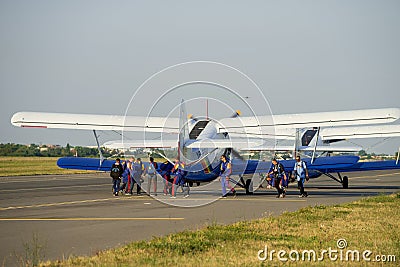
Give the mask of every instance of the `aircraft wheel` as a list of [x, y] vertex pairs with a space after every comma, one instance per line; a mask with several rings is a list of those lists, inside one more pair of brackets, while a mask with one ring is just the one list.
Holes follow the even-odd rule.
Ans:
[[251, 191], [250, 190], [251, 183], [251, 179], [247, 179], [245, 185], [246, 193], [247, 195], [252, 194], [254, 193]]
[[193, 187], [193, 182], [189, 182], [189, 186], [192, 187]]
[[199, 186], [200, 186], [200, 182], [197, 182], [196, 185]]
[[342, 182], [344, 190], [345, 189], [349, 188], [348, 187], [348, 177], [346, 176], [344, 176]]

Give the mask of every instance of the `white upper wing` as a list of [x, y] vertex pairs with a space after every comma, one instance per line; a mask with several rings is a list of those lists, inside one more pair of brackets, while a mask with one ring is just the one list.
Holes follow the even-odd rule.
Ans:
[[[348, 146], [328, 145], [322, 145], [318, 146], [314, 147], [316, 148], [309, 146], [301, 146], [296, 149], [299, 151], [309, 151], [311, 152], [315, 150], [317, 152], [331, 152], [329, 151], [338, 152], [355, 152], [359, 151], [363, 148], [359, 146]], [[283, 146], [279, 145], [275, 146], [267, 146], [263, 145], [263, 146], [252, 147], [242, 148], [239, 150], [246, 151], [293, 151], [294, 147], [292, 146]]]
[[346, 127], [326, 128], [321, 130], [320, 133], [321, 138], [325, 141], [343, 139], [348, 139], [371, 138], [375, 138], [396, 137], [400, 137], [400, 125], [380, 125], [378, 126], [370, 126], [350, 127]]
[[394, 122], [400, 118], [400, 108], [386, 108], [384, 109], [373, 109], [346, 111], [324, 112], [296, 114], [289, 114], [269, 116], [248, 117], [230, 118], [226, 118], [219, 121], [219, 132], [224, 132], [240, 134], [270, 135], [274, 135], [275, 129], [279, 132], [280, 129], [291, 129], [311, 127], [328, 127], [339, 126], [362, 125]]
[[[377, 109], [346, 111], [292, 114], [268, 116], [227, 118], [218, 121], [218, 131], [235, 134], [274, 135], [276, 130], [278, 131], [309, 127], [324, 127], [387, 123], [395, 121], [400, 117], [400, 108], [387, 108], [385, 109]], [[97, 130], [141, 131], [171, 133], [179, 133], [179, 118], [167, 117], [122, 116], [108, 115], [74, 114], [62, 113], [21, 112], [12, 115], [11, 122], [14, 126], [25, 127], [51, 128], [74, 129]]]
[[178, 133], [179, 126], [179, 122], [178, 118], [151, 117], [131, 116], [102, 115], [82, 114], [56, 113], [29, 112], [18, 112], [13, 115], [10, 122], [15, 126], [23, 127], [46, 128], [78, 129], [89, 130], [101, 130], [134, 131], [158, 132], [169, 133]]

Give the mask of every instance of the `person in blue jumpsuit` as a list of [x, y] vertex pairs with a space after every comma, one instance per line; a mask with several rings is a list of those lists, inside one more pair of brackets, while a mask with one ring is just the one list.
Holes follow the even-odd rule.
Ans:
[[179, 186], [181, 186], [185, 198], [188, 197], [189, 197], [190, 192], [190, 188], [189, 186], [185, 186], [185, 174], [186, 174], [184, 170], [185, 166], [184, 163], [177, 159], [176, 158], [174, 166], [171, 172], [175, 174], [177, 174], [176, 175], [173, 180], [172, 194], [171, 198], [176, 198], [176, 191]]
[[120, 188], [120, 192], [123, 193], [124, 193], [125, 190], [125, 194], [128, 193], [128, 187], [127, 187], [130, 177], [130, 172], [132, 164], [130, 161], [128, 161], [122, 166], [124, 166], [124, 170], [122, 174], [122, 184]]
[[[229, 181], [231, 173], [232, 173], [232, 168], [231, 164], [227, 159], [225, 155], [222, 155], [220, 159], [221, 159], [220, 171], [220, 175], [219, 179], [221, 183], [222, 189], [222, 196], [224, 199], [230, 191], [231, 193], [232, 192], [235, 197], [236, 195], [236, 190], [231, 186]], [[227, 188], [229, 188], [229, 192], [228, 191], [227, 193]]]
[[300, 196], [298, 197], [306, 197], [309, 195], [308, 194], [304, 189], [304, 184], [305, 180], [309, 181], [309, 177], [307, 167], [305, 162], [301, 160], [300, 156], [296, 156], [296, 162], [294, 166], [294, 171], [293, 175], [294, 175], [298, 183], [298, 187], [300, 190]]

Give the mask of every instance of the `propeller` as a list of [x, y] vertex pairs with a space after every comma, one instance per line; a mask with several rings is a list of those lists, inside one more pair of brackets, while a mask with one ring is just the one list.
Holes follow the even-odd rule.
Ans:
[[241, 115], [241, 111], [240, 110], [236, 110], [235, 113], [230, 117], [233, 118], [240, 117]]
[[195, 118], [193, 114], [188, 114], [187, 119], [190, 120], [198, 121], [198, 119], [196, 116]]

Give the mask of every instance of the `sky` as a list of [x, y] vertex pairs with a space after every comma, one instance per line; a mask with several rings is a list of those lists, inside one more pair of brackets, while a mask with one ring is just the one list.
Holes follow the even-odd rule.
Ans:
[[[399, 107], [400, 86], [400, 2], [395, 0], [323, 1], [77, 1], [38, 0], [34, 1], [0, 0], [0, 142], [87, 145], [95, 145], [93, 134], [89, 131], [26, 129], [12, 127], [10, 117], [17, 111], [35, 111], [123, 115], [127, 109], [131, 115], [148, 115], [148, 106], [168, 89], [162, 86], [148, 87], [140, 99], [136, 99], [134, 106], [128, 106], [134, 93], [148, 78], [164, 69], [177, 64], [194, 61], [208, 61], [221, 63], [239, 70], [256, 83], [267, 100], [267, 105], [255, 88], [240, 85], [237, 89], [258, 112], [278, 114], [394, 107]], [[158, 107], [157, 113], [167, 113], [180, 102], [181, 97], [199, 97], [199, 92], [213, 91], [209, 85], [185, 86], [182, 94], [171, 94], [162, 106]], [[209, 114], [218, 117], [228, 116], [236, 103], [229, 93], [215, 90], [213, 95], [217, 100], [210, 103]], [[393, 154], [400, 146], [400, 138], [376, 145], [381, 140], [367, 140], [359, 143], [372, 152]], [[100, 133], [101, 142], [119, 138], [111, 133]], [[232, 107], [220, 109], [217, 99], [225, 97]], [[196, 105], [188, 106], [197, 114], [203, 112], [200, 99]]]

